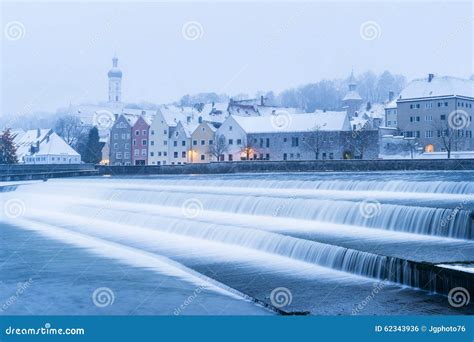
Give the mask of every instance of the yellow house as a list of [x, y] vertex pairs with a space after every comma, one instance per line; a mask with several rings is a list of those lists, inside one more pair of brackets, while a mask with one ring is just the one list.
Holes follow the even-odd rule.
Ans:
[[214, 141], [214, 136], [217, 129], [212, 123], [206, 122], [201, 122], [193, 132], [191, 136], [191, 146], [190, 148], [188, 162], [193, 163], [208, 163], [217, 159], [210, 153], [210, 149]]

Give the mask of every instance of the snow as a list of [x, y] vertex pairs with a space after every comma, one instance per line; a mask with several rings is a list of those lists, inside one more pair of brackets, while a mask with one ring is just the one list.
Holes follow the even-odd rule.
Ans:
[[362, 99], [358, 92], [354, 90], [352, 90], [347, 93], [343, 99], [343, 101], [350, 100], [362, 100]]
[[237, 115], [232, 115], [233, 119], [239, 124], [246, 133], [266, 133], [297, 132], [314, 131], [317, 127], [322, 131], [351, 131], [348, 117], [346, 112], [318, 111], [311, 113], [290, 114], [286, 112], [282, 111], [274, 115], [245, 117]]
[[17, 135], [14, 139], [14, 143], [16, 147], [17, 151], [17, 156], [19, 161], [22, 161], [24, 156], [29, 155], [31, 146], [36, 145], [39, 141], [40, 145], [42, 141], [46, 139], [47, 135], [53, 131], [50, 129], [36, 129], [34, 130], [29, 130], [25, 132], [25, 133], [21, 135]]
[[79, 154], [72, 148], [60, 137], [54, 132], [52, 132], [40, 146], [39, 152], [38, 152], [33, 155], [37, 156], [41, 156], [52, 155], [56, 156], [60, 155], [75, 156], [79, 156]]
[[461, 96], [474, 97], [474, 81], [448, 76], [435, 76], [429, 83], [428, 78], [418, 79], [412, 81], [401, 91], [400, 98], [402, 101], [408, 99], [431, 97], [448, 96], [452, 96], [456, 95]]

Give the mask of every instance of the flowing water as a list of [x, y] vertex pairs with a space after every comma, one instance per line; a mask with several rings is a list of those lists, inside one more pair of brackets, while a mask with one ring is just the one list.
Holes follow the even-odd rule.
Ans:
[[[62, 261], [48, 277], [42, 276], [42, 288], [67, 286], [72, 293], [61, 293], [58, 300], [69, 303], [72, 295], [80, 305], [51, 306], [51, 312], [91, 313], [97, 311], [76, 285], [64, 276], [68, 267], [79, 268], [88, 257], [100, 260], [101, 267], [87, 264], [87, 272], [93, 275], [89, 287], [99, 288], [103, 282], [120, 294], [122, 306], [115, 303], [107, 307], [105, 313], [168, 314], [265, 314], [275, 312], [302, 312], [316, 314], [455, 314], [472, 312], [472, 307], [452, 308], [445, 295], [456, 284], [472, 289], [472, 273], [469, 269], [474, 261], [474, 178], [471, 172], [388, 172], [382, 173], [295, 173], [174, 176], [77, 178], [5, 184], [1, 193], [5, 219], [2, 228], [2, 253], [3, 268], [10, 272], [1, 295], [7, 298], [12, 289], [8, 286], [25, 280], [14, 275], [15, 263], [9, 256], [16, 255], [27, 261], [41, 251], [40, 259]], [[116, 267], [124, 267], [138, 285], [128, 289], [129, 282], [111, 277]], [[167, 305], [152, 306], [136, 303], [136, 298], [149, 294], [147, 304], [166, 292]], [[166, 279], [174, 285], [159, 286], [150, 294], [149, 286], [157, 281], [153, 278]], [[454, 272], [452, 278], [432, 281], [440, 271]], [[37, 275], [39, 266], [35, 264], [30, 270]], [[57, 248], [62, 252], [58, 258], [54, 252]], [[49, 270], [49, 266], [42, 266], [41, 271]]]

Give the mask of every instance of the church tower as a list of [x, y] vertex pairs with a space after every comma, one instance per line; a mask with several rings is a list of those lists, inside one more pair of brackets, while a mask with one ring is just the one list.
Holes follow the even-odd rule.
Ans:
[[363, 101], [357, 90], [357, 85], [355, 81], [354, 75], [352, 70], [351, 75], [349, 81], [349, 90], [348, 92], [343, 99], [344, 108], [347, 112], [348, 115], [350, 119], [355, 116], [357, 111], [359, 111], [361, 105]]
[[108, 73], [109, 85], [109, 95], [108, 102], [115, 104], [122, 102], [122, 94], [121, 87], [122, 73], [118, 66], [118, 59], [115, 55], [112, 60], [113, 64], [111, 68]]

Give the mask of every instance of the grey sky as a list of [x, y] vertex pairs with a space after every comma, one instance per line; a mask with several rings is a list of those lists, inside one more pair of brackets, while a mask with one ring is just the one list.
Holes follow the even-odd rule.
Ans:
[[[294, 3], [215, 3], [139, 3], [130, 1], [118, 3], [80, 3], [10, 2], [2, 4], [2, 31], [11, 20], [24, 24], [25, 36], [17, 40], [8, 40], [2, 32], [2, 92], [1, 114], [40, 110], [54, 111], [58, 107], [74, 103], [105, 101], [107, 97], [107, 74], [113, 55], [116, 51], [123, 74], [123, 98], [126, 103], [144, 101], [164, 103], [179, 99], [184, 94], [211, 91], [233, 94], [244, 92], [251, 94], [258, 90], [280, 90], [327, 78], [346, 77], [353, 66], [356, 73], [370, 69], [376, 72], [387, 70], [413, 78], [422, 77], [429, 73], [467, 77], [473, 72], [473, 14], [471, 2], [363, 3], [306, 2]], [[183, 23], [195, 20], [202, 25], [203, 34], [198, 40], [185, 40], [182, 34]], [[373, 40], [361, 39], [360, 24], [373, 20], [380, 26], [380, 36]]]

